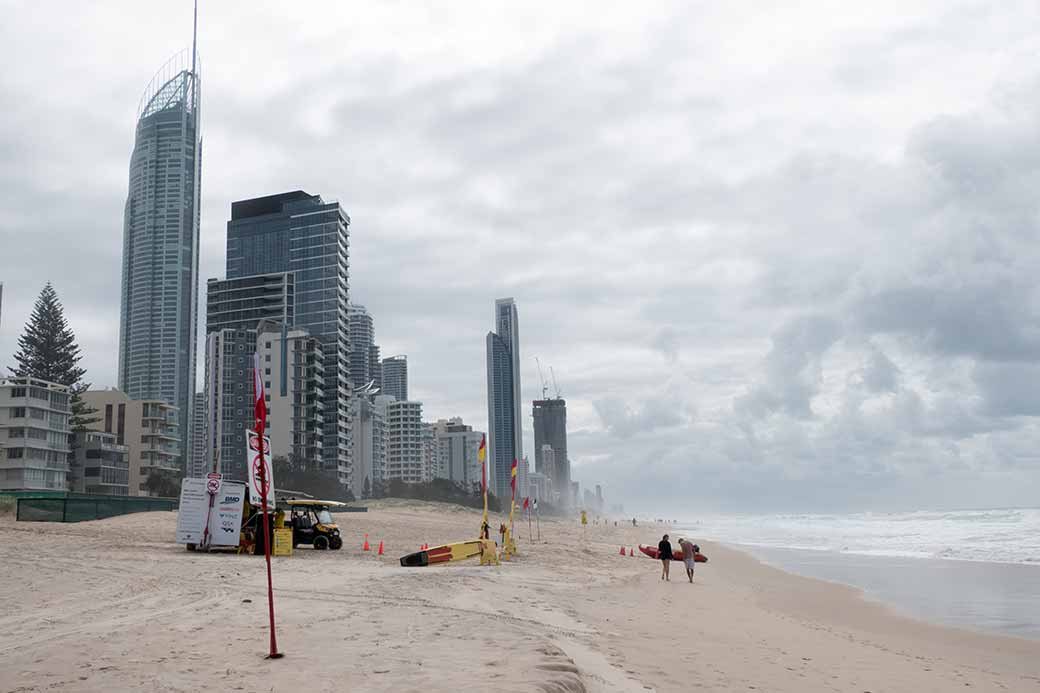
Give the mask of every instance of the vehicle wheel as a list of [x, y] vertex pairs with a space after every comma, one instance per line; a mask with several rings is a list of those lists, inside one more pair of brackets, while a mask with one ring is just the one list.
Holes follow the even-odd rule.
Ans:
[[330, 544], [330, 548], [333, 550], [338, 550], [342, 548], [343, 542], [341, 537], [337, 535], [333, 535], [329, 540]]
[[319, 550], [326, 550], [329, 546], [329, 541], [327, 537], [323, 535], [320, 535], [315, 537], [313, 544], [314, 549]]
[[196, 544], [192, 543], [187, 543], [186, 546], [186, 550], [194, 552], [196, 549]]

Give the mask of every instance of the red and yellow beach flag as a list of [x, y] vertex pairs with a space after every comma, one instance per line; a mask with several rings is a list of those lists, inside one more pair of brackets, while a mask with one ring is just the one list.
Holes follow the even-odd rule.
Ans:
[[478, 458], [481, 464], [482, 480], [483, 506], [483, 523], [481, 529], [481, 538], [484, 538], [484, 529], [488, 526], [487, 474], [486, 459], [486, 435], [482, 435], [482, 439], [478, 451]]
[[510, 482], [512, 494], [511, 500], [510, 521], [509, 527], [510, 531], [510, 536], [512, 536], [513, 520], [515, 506], [516, 492], [516, 488], [518, 468], [518, 464], [516, 459], [514, 459], [511, 466], [511, 478]]

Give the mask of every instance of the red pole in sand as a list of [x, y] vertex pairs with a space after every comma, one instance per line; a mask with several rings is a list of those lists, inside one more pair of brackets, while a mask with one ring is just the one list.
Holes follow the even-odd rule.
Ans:
[[272, 538], [270, 529], [268, 509], [268, 491], [269, 483], [264, 456], [265, 441], [264, 436], [267, 413], [263, 379], [259, 369], [259, 354], [254, 351], [254, 388], [255, 400], [254, 411], [256, 423], [258, 458], [259, 465], [258, 474], [262, 504], [265, 557], [267, 573], [270, 629], [270, 652], [267, 658], [272, 659], [283, 657], [277, 648], [274, 613], [271, 565], [271, 548]]
[[272, 534], [270, 530], [267, 500], [267, 492], [268, 484], [266, 472], [266, 464], [264, 458], [264, 434], [263, 425], [258, 432], [259, 464], [259, 479], [260, 483], [263, 513], [263, 527], [268, 589], [270, 635], [270, 651], [268, 658], [273, 659], [282, 657], [277, 648], [273, 599], [273, 593], [271, 563], [271, 548]]

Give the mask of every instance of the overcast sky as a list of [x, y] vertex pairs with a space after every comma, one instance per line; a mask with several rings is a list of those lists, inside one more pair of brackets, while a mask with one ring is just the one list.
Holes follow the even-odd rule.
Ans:
[[[351, 216], [351, 299], [371, 309], [383, 354], [408, 354], [411, 392], [431, 419], [456, 415], [486, 431], [484, 336], [493, 326], [493, 299], [513, 295], [519, 306], [526, 450], [533, 457], [530, 402], [542, 393], [534, 358], [553, 366], [568, 407], [573, 475], [633, 510], [695, 518], [698, 510], [817, 511], [1033, 504], [1040, 495], [1040, 218], [1040, 7], [1034, 2], [767, 3], [763, 2], [590, 3], [286, 3], [220, 0], [200, 8], [204, 133], [201, 279], [224, 276], [225, 226], [233, 200], [300, 188], [341, 202]], [[0, 50], [0, 279], [4, 285], [0, 364], [11, 365], [18, 335], [45, 280], [53, 281], [83, 349], [89, 380], [99, 387], [116, 385], [122, 223], [136, 107], [153, 72], [191, 40], [191, 3], [1, 1]]]

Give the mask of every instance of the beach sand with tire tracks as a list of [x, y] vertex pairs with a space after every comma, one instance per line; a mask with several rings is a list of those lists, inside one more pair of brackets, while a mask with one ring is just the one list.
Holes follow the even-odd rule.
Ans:
[[[866, 600], [851, 588], [782, 573], [738, 551], [699, 541], [710, 561], [689, 585], [676, 563], [669, 584], [659, 581], [660, 564], [640, 555], [620, 557], [617, 549], [659, 540], [660, 526], [588, 525], [585, 541], [576, 521], [542, 521], [542, 543], [529, 541], [526, 522], [517, 522], [519, 557], [498, 567], [480, 567], [476, 560], [427, 568], [401, 568], [396, 559], [420, 546], [473, 538], [481, 520], [478, 512], [449, 505], [388, 500], [371, 502], [369, 512], [337, 515], [346, 544], [340, 552], [298, 549], [293, 557], [273, 559], [278, 640], [284, 659], [264, 660], [268, 644], [265, 570], [262, 557], [191, 553], [173, 542], [177, 513], [145, 513], [79, 524], [17, 523], [8, 515], [0, 528], [0, 691], [298, 691], [737, 691], [1040, 691], [1040, 642], [974, 633], [916, 622]], [[374, 551], [360, 551], [366, 531]], [[386, 556], [376, 556], [378, 541], [385, 542]]]

